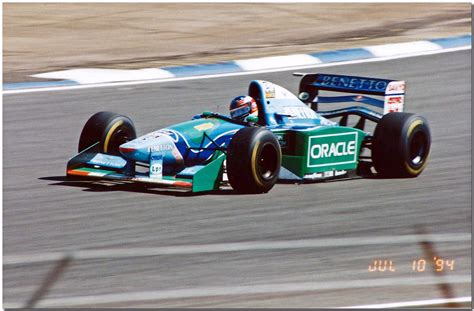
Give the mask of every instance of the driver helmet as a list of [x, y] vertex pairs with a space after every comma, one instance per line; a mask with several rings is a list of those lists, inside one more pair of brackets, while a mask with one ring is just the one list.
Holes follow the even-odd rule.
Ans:
[[250, 115], [254, 116], [258, 116], [258, 110], [256, 101], [252, 97], [243, 95], [235, 98], [231, 101], [230, 106], [230, 115], [232, 119], [242, 121], [248, 116]]

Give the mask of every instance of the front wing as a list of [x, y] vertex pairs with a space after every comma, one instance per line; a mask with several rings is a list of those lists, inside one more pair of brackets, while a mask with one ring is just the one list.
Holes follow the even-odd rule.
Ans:
[[109, 180], [117, 180], [127, 182], [135, 182], [151, 184], [157, 186], [186, 190], [194, 192], [210, 191], [219, 189], [223, 175], [223, 165], [225, 158], [225, 153], [218, 151], [212, 160], [204, 165], [198, 165], [186, 168], [174, 176], [163, 175], [158, 177], [150, 172], [137, 172], [135, 169], [135, 162], [123, 158], [119, 156], [104, 154], [98, 152], [98, 144], [95, 144], [69, 160], [67, 166], [67, 176], [71, 176]]

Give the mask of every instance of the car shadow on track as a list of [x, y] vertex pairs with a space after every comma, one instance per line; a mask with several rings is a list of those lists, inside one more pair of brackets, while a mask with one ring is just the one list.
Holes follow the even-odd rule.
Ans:
[[64, 186], [84, 188], [83, 191], [92, 192], [100, 192], [121, 191], [128, 192], [152, 194], [182, 197], [190, 197], [206, 195], [238, 195], [238, 193], [232, 189], [223, 189], [212, 191], [194, 193], [189, 191], [184, 191], [176, 189], [158, 188], [156, 186], [138, 183], [132, 183], [119, 181], [103, 180], [92, 180], [88, 179], [72, 178], [64, 176], [52, 176], [48, 177], [41, 177], [40, 180], [54, 181], [56, 182], [49, 185], [58, 186]]
[[[106, 180], [99, 180], [81, 179], [80, 177], [52, 176], [37, 178], [41, 180], [54, 181], [55, 183], [48, 184], [55, 186], [63, 186], [84, 188], [83, 191], [90, 192], [105, 192], [118, 191], [140, 193], [162, 195], [180, 197], [191, 197], [207, 195], [242, 195], [230, 188], [211, 191], [200, 192], [194, 193], [190, 191], [168, 188], [162, 188], [152, 185], [141, 183], [136, 183], [120, 181]], [[299, 185], [323, 183], [344, 182], [352, 181], [360, 179], [378, 179], [378, 176], [344, 176], [346, 177], [314, 181], [279, 180], [276, 184], [287, 185]]]

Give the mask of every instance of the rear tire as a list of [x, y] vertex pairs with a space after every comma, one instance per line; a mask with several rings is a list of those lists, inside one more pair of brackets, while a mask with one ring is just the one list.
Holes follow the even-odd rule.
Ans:
[[240, 193], [254, 194], [267, 192], [274, 186], [278, 179], [281, 165], [281, 150], [277, 139], [273, 133], [266, 129], [253, 127], [248, 127], [240, 130], [233, 136], [231, 141], [227, 150], [227, 172], [230, 184], [234, 189]]
[[120, 155], [119, 148], [120, 145], [136, 138], [136, 132], [132, 121], [127, 117], [112, 112], [102, 111], [104, 112], [99, 112], [90, 117], [86, 123], [81, 133], [78, 147], [78, 151], [81, 152], [95, 143], [99, 142], [99, 152], [114, 155]]
[[373, 140], [372, 158], [375, 169], [380, 176], [396, 178], [405, 177], [416, 177], [424, 170], [430, 150], [431, 140], [430, 130], [427, 122], [423, 117], [409, 113], [397, 112], [384, 115], [375, 130]]

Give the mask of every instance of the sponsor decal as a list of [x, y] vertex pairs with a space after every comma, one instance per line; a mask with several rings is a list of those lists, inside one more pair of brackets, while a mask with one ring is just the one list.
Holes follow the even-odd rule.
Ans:
[[322, 86], [332, 87], [339, 88], [345, 88], [359, 90], [372, 91], [381, 92], [385, 92], [389, 81], [377, 79], [362, 78], [354, 77], [337, 76], [329, 75], [320, 75], [317, 82]]
[[327, 158], [329, 157], [350, 155], [354, 154], [355, 150], [355, 141], [351, 141], [347, 143], [345, 142], [332, 143], [330, 144], [316, 144], [311, 147], [311, 157], [316, 159], [321, 158]]
[[313, 180], [315, 180], [320, 179], [320, 180], [329, 178], [341, 176], [347, 174], [347, 171], [343, 170], [329, 170], [331, 171], [313, 173], [304, 175], [304, 179]]
[[214, 127], [214, 123], [210, 122], [206, 122], [208, 123], [204, 123], [194, 126], [195, 129], [199, 131], [204, 131], [210, 129]]
[[355, 133], [342, 133], [311, 136], [309, 137], [308, 152], [308, 160], [307, 167], [315, 167], [332, 166], [342, 164], [356, 163], [357, 157], [356, 151], [357, 149], [357, 137], [358, 133], [354, 132]]
[[115, 168], [121, 168], [125, 166], [126, 162], [125, 160], [119, 157], [102, 154], [101, 155], [100, 153], [95, 155], [92, 159], [87, 162], [89, 164], [101, 166], [103, 166]]
[[393, 81], [388, 84], [388, 86], [386, 92], [387, 95], [392, 94], [397, 94], [404, 93], [405, 91], [405, 82], [403, 81]]
[[173, 130], [169, 129], [162, 129], [155, 132], [166, 136], [167, 136], [175, 143], [179, 141], [179, 136], [177, 132]]
[[339, 176], [344, 175], [348, 172], [344, 170], [336, 170], [335, 172], [335, 176]]
[[317, 117], [316, 113], [311, 109], [306, 107], [290, 106], [283, 107], [283, 113], [289, 115], [295, 118], [308, 119], [313, 119]]
[[395, 96], [387, 96], [385, 97], [384, 108], [384, 114], [392, 112], [401, 112], [403, 111], [404, 99], [404, 95], [399, 95]]
[[174, 144], [168, 143], [170, 144], [162, 144], [150, 147], [150, 152], [161, 152], [168, 151], [174, 149]]
[[401, 104], [402, 102], [402, 97], [400, 96], [391, 96], [393, 97], [388, 97], [387, 103], [390, 105]]
[[263, 84], [265, 96], [268, 100], [268, 98], [275, 98], [275, 88], [273, 84], [265, 81], [261, 83]]
[[158, 154], [156, 155], [152, 154], [150, 160], [150, 178], [162, 178], [163, 168], [163, 156], [162, 154]]
[[334, 175], [334, 171], [325, 171], [327, 172], [323, 172], [323, 178], [327, 178], [335, 176]]

